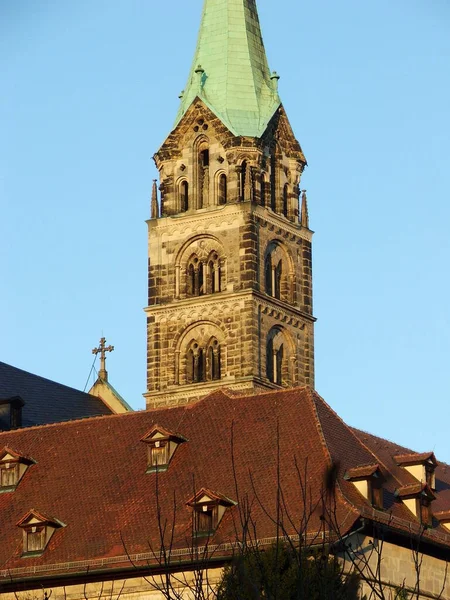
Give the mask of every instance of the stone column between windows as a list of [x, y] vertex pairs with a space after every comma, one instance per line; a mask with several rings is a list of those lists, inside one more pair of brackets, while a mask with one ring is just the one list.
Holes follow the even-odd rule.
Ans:
[[174, 381], [175, 385], [178, 385], [179, 383], [179, 377], [180, 357], [180, 351], [178, 350], [176, 351], [175, 352], [175, 376]]

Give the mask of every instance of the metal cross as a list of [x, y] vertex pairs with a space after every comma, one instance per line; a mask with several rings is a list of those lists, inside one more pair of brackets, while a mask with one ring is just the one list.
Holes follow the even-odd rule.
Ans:
[[100, 353], [100, 363], [99, 378], [107, 382], [108, 377], [106, 369], [106, 352], [110, 352], [114, 351], [114, 346], [110, 345], [106, 347], [106, 338], [102, 336], [99, 347], [92, 350], [92, 353], [96, 355]]

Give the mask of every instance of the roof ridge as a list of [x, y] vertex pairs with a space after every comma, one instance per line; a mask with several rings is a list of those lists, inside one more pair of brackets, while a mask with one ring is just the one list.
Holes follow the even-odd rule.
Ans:
[[[314, 411], [323, 439], [325, 448], [330, 457], [330, 463], [333, 464], [333, 460], [322, 426], [314, 397], [318, 400], [347, 428], [357, 442], [360, 442], [359, 438], [352, 432], [350, 427], [345, 423], [316, 390], [311, 392], [311, 399], [314, 405]], [[342, 501], [350, 507], [360, 515], [361, 513], [347, 497], [344, 493], [338, 480], [336, 480], [336, 488], [341, 497]], [[373, 456], [373, 452], [369, 454]]]
[[14, 370], [19, 371], [25, 374], [48, 382], [54, 385], [60, 386], [90, 397], [91, 398], [97, 398], [86, 392], [80, 390], [76, 388], [60, 382], [54, 380], [47, 377], [42, 376], [9, 364], [2, 361], [0, 361], [0, 366], [3, 365], [9, 368]]
[[9, 435], [17, 433], [19, 434], [24, 432], [62, 426], [76, 425], [79, 424], [108, 419], [121, 418], [127, 416], [140, 414], [151, 411], [141, 410], [117, 414], [96, 415], [87, 417], [55, 422], [18, 428], [10, 430], [0, 430], [0, 436], [5, 435]]

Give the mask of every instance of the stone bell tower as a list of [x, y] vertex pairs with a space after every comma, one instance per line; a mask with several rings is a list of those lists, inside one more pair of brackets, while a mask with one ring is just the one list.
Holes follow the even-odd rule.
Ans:
[[154, 157], [160, 176], [160, 203], [156, 181], [153, 188], [151, 218], [148, 222], [149, 238], [149, 294], [147, 312], [148, 330], [147, 407], [191, 402], [220, 387], [252, 393], [282, 387], [314, 384], [314, 348], [312, 302], [311, 232], [309, 228], [306, 194], [300, 192], [300, 179], [307, 161], [293, 133], [278, 94], [278, 74], [270, 72], [262, 39], [255, 0], [205, 0], [197, 48], [174, 128]]

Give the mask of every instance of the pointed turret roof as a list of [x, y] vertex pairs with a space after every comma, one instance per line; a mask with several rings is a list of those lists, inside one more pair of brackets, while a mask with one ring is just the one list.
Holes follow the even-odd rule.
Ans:
[[255, 0], [204, 0], [202, 20], [195, 54], [187, 85], [182, 96], [181, 104], [176, 122], [177, 124], [197, 96], [212, 110], [235, 135], [259, 137], [264, 133], [268, 123], [280, 104], [277, 87], [278, 77], [275, 73], [271, 75], [264, 47]]

